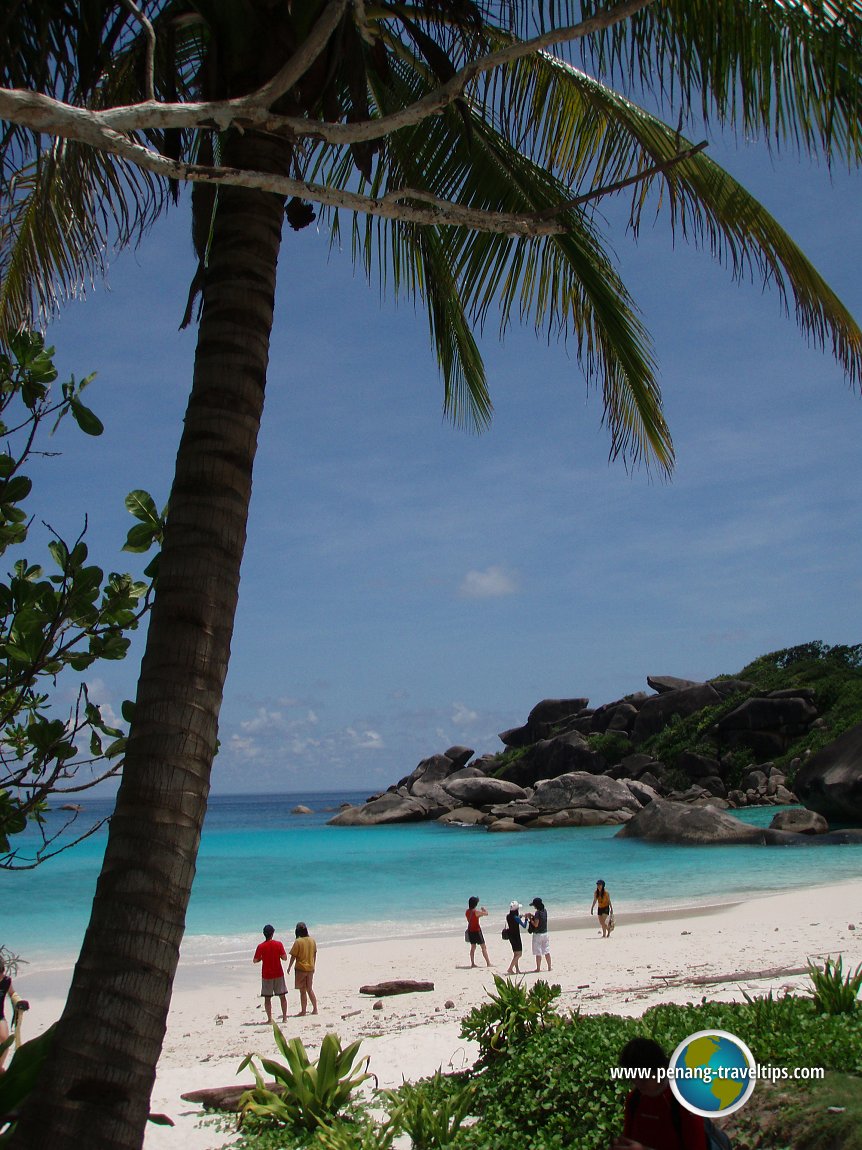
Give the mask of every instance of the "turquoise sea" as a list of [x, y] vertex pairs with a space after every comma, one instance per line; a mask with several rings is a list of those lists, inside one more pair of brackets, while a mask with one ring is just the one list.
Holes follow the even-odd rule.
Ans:
[[[862, 875], [862, 848], [856, 846], [702, 847], [660, 846], [614, 837], [618, 827], [566, 828], [519, 834], [491, 835], [482, 828], [450, 827], [435, 823], [366, 828], [327, 827], [326, 823], [342, 802], [363, 802], [367, 792], [212, 796], [207, 816], [183, 949], [184, 960], [210, 962], [244, 956], [266, 921], [287, 935], [297, 919], [305, 919], [318, 939], [331, 942], [399, 934], [463, 930], [463, 909], [473, 893], [501, 920], [513, 897], [524, 903], [541, 895], [553, 918], [587, 914], [596, 878], [605, 878], [619, 916], [631, 911], [716, 903], [767, 892], [824, 884]], [[0, 942], [38, 966], [74, 959], [84, 932], [105, 841], [104, 831], [30, 871], [1, 873], [0, 885]], [[767, 807], [738, 812], [748, 822], [768, 826], [777, 808]], [[110, 814], [112, 801], [88, 800], [80, 820]], [[312, 815], [291, 814], [298, 804], [312, 808]]]

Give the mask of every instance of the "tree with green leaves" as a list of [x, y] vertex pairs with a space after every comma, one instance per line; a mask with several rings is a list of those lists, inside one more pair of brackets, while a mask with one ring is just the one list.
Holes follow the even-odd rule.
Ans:
[[[11, 1137], [13, 1147], [138, 1147], [141, 1141], [197, 857], [237, 600], [257, 434], [262, 411], [283, 222], [301, 230], [319, 213], [337, 238], [348, 227], [355, 260], [369, 275], [424, 303], [444, 384], [444, 408], [455, 421], [482, 427], [492, 404], [474, 332], [497, 307], [504, 327], [516, 318], [572, 342], [582, 376], [601, 390], [612, 455], [670, 470], [673, 458], [650, 340], [610, 252], [599, 208], [611, 198], [627, 197], [634, 237], [645, 210], [662, 213], [679, 236], [707, 246], [737, 277], [751, 276], [774, 289], [809, 339], [833, 352], [852, 384], [859, 380], [862, 352], [860, 328], [789, 236], [757, 201], [712, 159], [693, 131], [706, 121], [856, 166], [861, 154], [862, 13], [858, 0], [629, 0], [605, 6], [570, 0], [80, 0], [16, 0], [1, 21], [7, 54], [0, 66], [0, 116], [9, 124], [0, 144], [0, 333], [53, 308], [102, 267], [109, 240], [131, 244], [192, 183], [192, 231], [200, 262], [185, 319], [198, 322], [195, 368], [164, 534], [158, 583], [114, 817], [83, 950], [38, 1090]], [[288, 242], [281, 277], [291, 280]]]
[[[10, 337], [8, 353], [0, 353], [0, 431], [6, 446], [0, 453], [0, 555], [15, 561], [0, 587], [0, 869], [30, 868], [96, 830], [101, 822], [78, 828], [76, 803], [68, 801], [120, 771], [126, 733], [107, 721], [81, 676], [99, 661], [124, 659], [133, 633], [149, 606], [151, 583], [126, 573], [106, 573], [91, 561], [85, 539], [87, 521], [71, 546], [49, 525], [49, 568], [21, 556], [34, 518], [28, 503], [34, 485], [24, 469], [36, 456], [46, 454], [43, 438], [46, 420], [53, 430], [69, 415], [87, 435], [101, 435], [103, 424], [81, 398], [94, 376], [62, 382], [58, 394], [52, 388], [58, 377], [52, 353], [38, 333], [20, 332]], [[148, 523], [140, 522], [130, 531], [132, 549], [148, 550], [157, 537]], [[67, 685], [72, 676], [76, 698], [68, 714], [57, 718], [57, 684]], [[56, 805], [65, 797], [67, 816], [59, 823], [46, 820], [49, 799]], [[142, 519], [142, 493], [131, 493], [126, 504]], [[22, 847], [16, 839], [30, 823], [39, 831]], [[131, 704], [122, 709], [128, 719]]]

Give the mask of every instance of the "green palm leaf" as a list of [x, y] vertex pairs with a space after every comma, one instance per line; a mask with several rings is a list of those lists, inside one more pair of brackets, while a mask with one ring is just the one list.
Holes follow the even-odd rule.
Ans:
[[69, 142], [60, 142], [11, 177], [8, 192], [0, 204], [0, 340], [19, 328], [38, 326], [54, 315], [63, 302], [81, 294], [86, 286], [105, 273], [111, 250], [137, 243], [167, 203], [166, 187], [152, 175], [104, 153]]
[[[592, 37], [584, 45], [583, 56], [608, 76], [672, 101], [720, 123], [734, 123], [746, 133], [764, 132], [777, 145], [788, 143], [856, 164], [862, 156], [862, 9], [857, 0], [806, 0], [798, 3], [779, 0], [663, 0], [644, 9], [626, 23]], [[603, 7], [586, 0], [582, 8], [587, 15]]]
[[[419, 229], [398, 221], [354, 220], [354, 251], [361, 251], [368, 272], [376, 254], [382, 279], [393, 271], [394, 286], [425, 297], [437, 336], [436, 314], [449, 317], [437, 346], [442, 364], [456, 363], [473, 401], [485, 389], [484, 374], [466, 318], [482, 326], [493, 303], [501, 308], [501, 328], [506, 329], [515, 310], [541, 330], [575, 339], [579, 359], [590, 382], [602, 381], [606, 419], [612, 435], [612, 454], [646, 462], [653, 459], [668, 470], [674, 453], [660, 409], [660, 396], [647, 339], [632, 302], [588, 219], [581, 213], [569, 213], [566, 234], [534, 240], [455, 229]], [[567, 189], [516, 150], [471, 108], [467, 116], [452, 108], [429, 124], [400, 132], [389, 139], [371, 191], [378, 196], [387, 188], [412, 188], [490, 212], [537, 212], [566, 205]], [[374, 95], [385, 114], [388, 102], [412, 102], [429, 78], [401, 63], [394, 71], [387, 90], [377, 88]], [[329, 183], [351, 179], [344, 162], [324, 170]], [[449, 410], [455, 412], [462, 392], [451, 392], [452, 377], [446, 376]], [[319, 177], [325, 166], [320, 161], [314, 175]]]
[[507, 75], [507, 96], [530, 126], [529, 150], [539, 164], [551, 167], [580, 197], [643, 172], [632, 196], [631, 219], [635, 234], [651, 191], [659, 194], [658, 206], [668, 212], [672, 227], [694, 243], [707, 246], [716, 260], [729, 266], [737, 279], [749, 276], [776, 289], [784, 307], [792, 301], [800, 329], [820, 347], [829, 346], [852, 383], [862, 377], [862, 334], [856, 322], [789, 235], [754, 197], [706, 154], [693, 152], [691, 142], [657, 118], [584, 73], [545, 55], [520, 62]]

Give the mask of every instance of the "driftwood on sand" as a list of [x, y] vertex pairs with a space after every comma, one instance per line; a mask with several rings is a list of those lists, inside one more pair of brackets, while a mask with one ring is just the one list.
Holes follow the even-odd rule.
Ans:
[[[228, 1086], [210, 1086], [197, 1090], [188, 1090], [186, 1094], [179, 1094], [184, 1102], [195, 1102], [209, 1110], [239, 1110], [239, 1099], [249, 1090], [254, 1090], [257, 1082], [246, 1082], [243, 1087], [232, 1083]], [[284, 1088], [280, 1082], [264, 1082], [264, 1087], [276, 1094], [284, 1094]]]
[[[240, 1085], [232, 1084], [227, 1086], [202, 1088], [181, 1094], [182, 1100], [199, 1104], [208, 1109], [231, 1111], [237, 1111], [239, 1107], [239, 1099], [247, 1091], [255, 1089], [256, 1083], [251, 1082]], [[283, 1087], [273, 1081], [265, 1083], [266, 1088], [276, 1093], [283, 1092]]]
[[421, 981], [398, 979], [374, 984], [364, 985], [359, 988], [359, 993], [377, 997], [416, 992], [434, 991], [434, 983], [430, 981]]

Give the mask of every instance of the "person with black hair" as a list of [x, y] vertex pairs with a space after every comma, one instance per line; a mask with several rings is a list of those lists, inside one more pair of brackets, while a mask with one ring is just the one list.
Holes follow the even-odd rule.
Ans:
[[288, 975], [295, 965], [295, 987], [300, 995], [300, 1016], [306, 1015], [309, 999], [312, 1006], [312, 1014], [318, 1014], [318, 1004], [313, 988], [313, 979], [316, 965], [317, 943], [310, 935], [307, 926], [304, 922], [297, 922], [295, 929], [295, 941], [291, 948], [288, 969]]
[[[20, 1020], [20, 1014], [29, 1009], [29, 1002], [18, 995], [13, 988], [11, 973], [7, 970], [6, 961], [0, 952], [0, 1044], [6, 1043], [10, 1038], [10, 1031], [9, 1022], [6, 1017], [6, 1001], [8, 997], [12, 1007], [12, 1023], [16, 1030], [16, 1046], [20, 1039], [20, 1035], [16, 1029]], [[4, 1065], [10, 1046], [5, 1046], [0, 1052], [0, 1073], [4, 1073]]]
[[631, 1040], [622, 1048], [619, 1066], [640, 1072], [631, 1079], [635, 1086], [626, 1098], [623, 1132], [612, 1144], [611, 1150], [707, 1150], [706, 1128], [703, 1118], [682, 1106], [672, 1092], [667, 1074], [669, 1060], [661, 1046], [652, 1039], [640, 1037]]
[[274, 938], [274, 927], [268, 924], [263, 927], [264, 941], [257, 946], [252, 962], [262, 964], [261, 995], [264, 1001], [267, 1022], [272, 1024], [272, 996], [278, 996], [280, 1002], [283, 1022], [287, 1020], [287, 991], [282, 964], [282, 960], [286, 960], [287, 956], [282, 942]]
[[465, 939], [470, 945], [470, 961], [471, 967], [476, 967], [475, 958], [476, 946], [480, 947], [487, 966], [491, 967], [491, 963], [484, 937], [479, 920], [488, 914], [487, 910], [484, 906], [480, 906], [478, 896], [471, 896], [468, 900], [468, 904], [465, 914], [467, 921], [467, 928], [465, 932]]
[[540, 972], [542, 959], [544, 955], [548, 971], [552, 970], [550, 946], [548, 931], [548, 917], [547, 910], [541, 898], [537, 897], [531, 900], [530, 906], [534, 909], [532, 913], [528, 913], [527, 917], [528, 931], [531, 935], [531, 949], [536, 961], [535, 973]]
[[521, 928], [526, 926], [526, 918], [521, 916], [521, 909], [520, 904], [517, 900], [513, 900], [510, 905], [509, 911], [506, 917], [506, 927], [504, 935], [510, 943], [512, 950], [512, 958], [506, 974], [521, 974], [519, 963], [523, 950], [521, 935]]
[[598, 916], [603, 938], [609, 938], [612, 930], [613, 912], [613, 906], [604, 880], [598, 879], [590, 911], [591, 916], [596, 908], [598, 908]]

